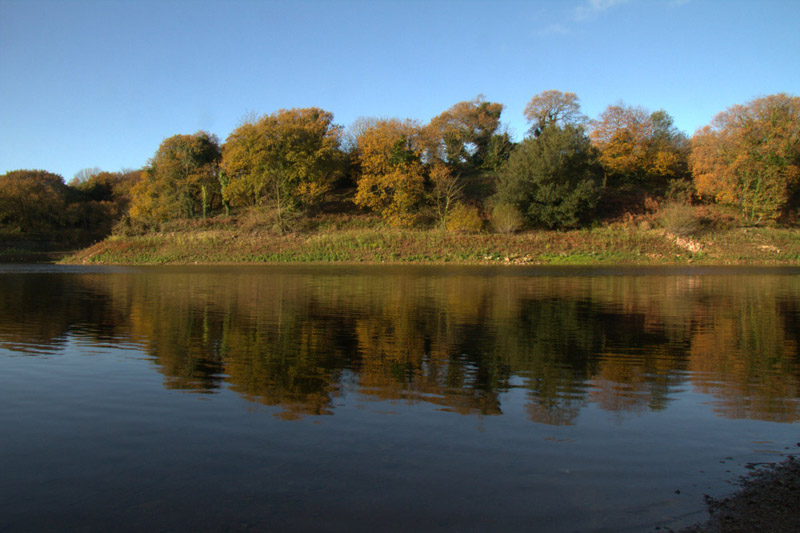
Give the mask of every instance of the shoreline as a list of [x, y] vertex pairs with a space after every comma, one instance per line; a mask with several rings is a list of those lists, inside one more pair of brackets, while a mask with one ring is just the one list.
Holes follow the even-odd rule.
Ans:
[[700, 265], [785, 266], [800, 265], [800, 229], [743, 228], [707, 233], [691, 237], [674, 235], [662, 230], [605, 227], [570, 231], [533, 231], [511, 234], [464, 234], [441, 231], [388, 228], [336, 229], [328, 231], [299, 232], [280, 235], [267, 231], [239, 231], [226, 227], [206, 227], [132, 236], [112, 236], [63, 258], [61, 262], [68, 264], [117, 264], [121, 265], [168, 264], [262, 264], [266, 263], [305, 264], [311, 263], [356, 264], [568, 265], [601, 266], [654, 265]]
[[717, 499], [706, 496], [706, 502], [710, 517], [704, 522], [698, 523], [681, 530], [681, 533], [754, 532], [764, 531], [777, 532], [800, 532], [800, 461], [793, 455], [788, 455], [783, 461], [758, 469], [739, 479], [739, 489], [730, 495], [721, 499]]

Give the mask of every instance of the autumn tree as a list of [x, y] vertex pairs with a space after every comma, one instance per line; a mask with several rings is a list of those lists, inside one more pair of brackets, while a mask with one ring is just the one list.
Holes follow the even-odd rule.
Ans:
[[220, 157], [219, 140], [213, 135], [202, 131], [191, 135], [175, 135], [164, 140], [144, 171], [144, 178], [133, 187], [130, 214], [132, 218], [150, 222], [200, 215], [206, 216], [208, 209], [218, 206], [220, 199], [220, 194], [217, 173]]
[[380, 119], [362, 131], [357, 141], [360, 172], [357, 182], [356, 204], [376, 211], [394, 225], [410, 225], [415, 221], [417, 208], [424, 199], [425, 191], [425, 170], [421, 161], [422, 147], [420, 140], [420, 126], [413, 121], [393, 119]]
[[69, 185], [82, 193], [92, 200], [99, 201], [115, 202], [121, 205], [121, 211], [125, 211], [130, 200], [131, 190], [144, 176], [144, 170], [125, 170], [118, 172], [110, 172], [100, 170], [84, 180], [80, 181], [72, 180]]
[[737, 206], [751, 224], [774, 220], [800, 206], [800, 97], [781, 93], [756, 99], [744, 105], [735, 105], [715, 116], [710, 125], [696, 132], [692, 139], [691, 167], [698, 193], [719, 203]]
[[427, 166], [430, 204], [440, 227], [447, 227], [450, 213], [455, 208], [466, 209], [458, 203], [465, 195], [474, 198], [484, 196], [479, 192], [485, 182], [493, 181], [488, 175], [498, 169], [507, 158], [513, 146], [507, 131], [501, 131], [500, 118], [504, 105], [487, 101], [479, 94], [475, 99], [458, 103], [432, 119], [421, 131], [422, 157]]
[[576, 94], [570, 92], [564, 93], [557, 90], [547, 90], [534, 96], [526, 106], [524, 110], [524, 116], [531, 125], [529, 131], [531, 135], [538, 136], [549, 126], [555, 126], [580, 125], [586, 123], [586, 117], [581, 113], [579, 100]]
[[520, 213], [524, 214], [531, 225], [543, 225], [551, 228], [574, 227], [587, 219], [596, 205], [600, 191], [598, 183], [602, 173], [596, 152], [582, 126], [568, 126], [548, 125], [538, 136], [525, 139], [515, 150], [501, 171], [495, 203], [514, 206]]
[[462, 167], [483, 168], [488, 161], [491, 147], [497, 150], [498, 145], [492, 146], [492, 140], [500, 126], [500, 118], [504, 105], [497, 103], [487, 102], [481, 94], [473, 100], [459, 102], [446, 111], [433, 118], [423, 130], [422, 134], [428, 162], [441, 161], [451, 166]]
[[61, 176], [42, 170], [15, 170], [0, 176], [0, 226], [19, 232], [36, 232], [49, 231], [67, 226], [70, 222], [67, 213], [69, 190]]
[[688, 145], [686, 137], [674, 126], [672, 117], [662, 110], [651, 113], [641, 107], [633, 107], [621, 104], [608, 106], [592, 125], [591, 138], [600, 151], [600, 159], [607, 177], [615, 184], [634, 184], [661, 187], [670, 179], [684, 177], [687, 171]]
[[133, 187], [144, 179], [145, 170], [125, 170], [118, 172], [110, 172], [97, 170], [78, 179], [78, 174], [70, 183], [70, 187], [76, 191], [81, 197], [81, 218], [85, 227], [100, 235], [107, 235], [113, 226], [128, 213], [131, 200]]
[[453, 172], [451, 168], [442, 163], [438, 163], [433, 165], [429, 173], [429, 178], [431, 190], [430, 193], [435, 214], [441, 229], [447, 227], [448, 219], [450, 215], [456, 207], [463, 196], [464, 185]]
[[343, 155], [340, 149], [341, 128], [333, 123], [333, 114], [318, 108], [304, 108], [277, 111], [253, 121], [247, 121], [233, 131], [225, 142], [222, 151], [222, 168], [225, 174], [226, 184], [223, 189], [223, 198], [232, 205], [245, 206], [267, 205], [275, 208], [278, 214], [286, 210], [307, 209], [317, 205], [342, 172]]

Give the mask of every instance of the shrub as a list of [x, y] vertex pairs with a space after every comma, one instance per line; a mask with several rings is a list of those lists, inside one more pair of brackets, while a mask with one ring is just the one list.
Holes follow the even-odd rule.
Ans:
[[690, 204], [696, 192], [694, 185], [690, 180], [678, 179], [670, 181], [667, 186], [666, 197], [668, 201], [675, 203]]
[[679, 203], [670, 203], [663, 208], [660, 213], [659, 220], [661, 226], [669, 232], [676, 235], [690, 235], [698, 232], [701, 228], [701, 223], [693, 208], [685, 204]]
[[481, 218], [477, 207], [459, 203], [452, 210], [447, 220], [446, 226], [449, 231], [463, 233], [475, 233], [480, 232], [483, 226], [483, 222]]
[[245, 231], [253, 232], [261, 230], [265, 230], [279, 234], [292, 230], [297, 223], [299, 218], [299, 213], [290, 210], [266, 207], [254, 206], [244, 209], [238, 217], [237, 223], [240, 228]]
[[523, 218], [519, 211], [513, 205], [503, 202], [499, 202], [492, 206], [490, 213], [490, 220], [495, 230], [500, 233], [512, 233], [517, 231], [523, 226], [524, 222]]

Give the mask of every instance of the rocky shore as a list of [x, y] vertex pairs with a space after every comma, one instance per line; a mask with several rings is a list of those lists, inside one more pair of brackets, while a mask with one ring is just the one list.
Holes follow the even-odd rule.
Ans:
[[800, 458], [789, 456], [786, 460], [778, 464], [759, 469], [741, 479], [740, 490], [728, 497], [718, 500], [707, 496], [707, 501], [710, 517], [708, 521], [685, 529], [683, 533], [708, 532], [712, 533], [779, 532], [795, 533], [800, 532]]

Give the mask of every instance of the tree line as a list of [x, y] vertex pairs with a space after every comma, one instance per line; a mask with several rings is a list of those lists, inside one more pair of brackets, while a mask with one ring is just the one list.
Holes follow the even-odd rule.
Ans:
[[[75, 227], [94, 235], [106, 235], [114, 225], [127, 231], [148, 231], [172, 219], [229, 215], [232, 210], [257, 209], [269, 213], [279, 231], [290, 229], [298, 216], [350, 207], [379, 215], [391, 225], [439, 227], [455, 231], [477, 231], [490, 225], [495, 231], [510, 232], [525, 228], [573, 228], [641, 209], [646, 197], [677, 203], [707, 202], [734, 207], [747, 224], [795, 223], [800, 207], [800, 98], [783, 93], [759, 98], [723, 111], [690, 138], [675, 127], [672, 117], [664, 110], [653, 111], [620, 103], [608, 106], [595, 120], [583, 115], [575, 93], [547, 90], [533, 97], [523, 112], [530, 126], [524, 139], [516, 144], [500, 120], [504, 106], [481, 97], [457, 103], [425, 124], [405, 118], [358, 118], [348, 129], [334, 123], [332, 113], [318, 108], [289, 109], [246, 119], [222, 142], [210, 132], [175, 135], [164, 140], [143, 169], [123, 172], [82, 171], [67, 185], [60, 176], [39, 170], [15, 170], [0, 177], [0, 225], [8, 231], [32, 232]], [[341, 200], [331, 209], [333, 195]]]

